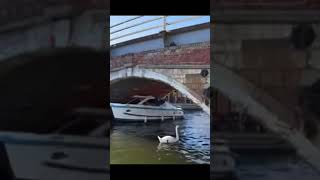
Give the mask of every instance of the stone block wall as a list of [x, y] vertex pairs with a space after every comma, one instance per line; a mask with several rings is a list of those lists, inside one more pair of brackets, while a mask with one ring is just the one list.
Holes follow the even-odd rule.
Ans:
[[[292, 25], [282, 24], [276, 25], [260, 24], [227, 24], [217, 24], [213, 31], [213, 37], [215, 37], [215, 41], [213, 41], [211, 55], [214, 62], [221, 64], [231, 69], [252, 83], [258, 88], [263, 90], [285, 105], [292, 107], [296, 106], [298, 102], [299, 88], [300, 88], [303, 75], [307, 69], [307, 51], [295, 50], [289, 40]], [[309, 63], [313, 68], [320, 64], [317, 59], [320, 58], [319, 43], [319, 38], [317, 38], [312, 48], [311, 55], [311, 59]], [[319, 32], [319, 28], [318, 25], [314, 25], [316, 31]]]
[[200, 95], [202, 95], [204, 89], [207, 84], [207, 82], [210, 82], [210, 74], [206, 77], [208, 78], [204, 78], [200, 75], [201, 69], [196, 68], [194, 69], [184, 69], [181, 68], [177, 69], [153, 69], [151, 70], [168, 76], [183, 84], [194, 92]]

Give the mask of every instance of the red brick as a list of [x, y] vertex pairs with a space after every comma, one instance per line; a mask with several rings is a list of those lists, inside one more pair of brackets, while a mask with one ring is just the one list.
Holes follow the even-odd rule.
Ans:
[[[201, 64], [210, 64], [210, 47], [204, 46], [206, 47], [182, 47], [175, 49], [159, 51], [160, 52], [147, 52], [137, 53], [132, 56], [132, 55], [123, 56], [117, 57], [111, 59], [111, 64], [113, 64], [112, 61], [129, 62], [134, 62], [134, 64], [161, 64], [166, 65], [191, 64], [189, 65], [196, 64], [194, 65]], [[113, 66], [110, 67], [114, 68]]]

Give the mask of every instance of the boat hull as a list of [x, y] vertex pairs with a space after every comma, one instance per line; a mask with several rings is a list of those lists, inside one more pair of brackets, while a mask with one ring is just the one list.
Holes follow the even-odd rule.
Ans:
[[117, 121], [128, 122], [136, 122], [155, 121], [159, 121], [173, 119], [183, 119], [184, 114], [182, 109], [180, 108], [176, 108], [172, 107], [168, 108], [158, 107], [149, 106], [129, 105], [122, 104], [116, 103], [111, 103], [111, 106], [114, 117]]
[[[4, 147], [12, 170], [15, 177], [23, 179], [37, 179], [54, 180], [58, 179], [79, 180], [86, 180], [90, 179], [105, 180], [109, 180], [109, 170], [108, 163], [109, 159], [108, 146], [108, 139], [103, 138], [87, 137], [60, 136], [32, 135], [20, 133], [12, 133], [8, 134], [0, 133], [0, 142]], [[65, 154], [67, 156], [60, 158], [53, 158], [55, 153]]]

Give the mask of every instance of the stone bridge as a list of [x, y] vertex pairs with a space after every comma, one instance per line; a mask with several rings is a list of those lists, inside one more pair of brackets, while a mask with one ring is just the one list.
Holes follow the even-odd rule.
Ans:
[[[210, 112], [209, 104], [205, 104], [204, 100], [206, 99], [203, 93], [204, 90], [210, 81], [210, 42], [203, 43], [191, 44], [165, 48], [137, 53], [124, 55], [111, 58], [110, 67], [111, 74], [110, 75], [111, 86], [110, 93], [111, 101], [118, 101], [125, 100], [129, 97], [136, 94], [143, 95], [152, 95], [161, 97], [169, 93], [174, 89], [185, 95], [195, 103], [199, 105], [203, 110], [209, 114]], [[207, 71], [208, 75], [205, 77], [201, 77], [201, 71]]]
[[107, 17], [108, 1], [102, 1], [98, 0], [90, 1], [79, 1], [69, 0], [65, 1], [31, 0], [21, 2], [4, 0], [0, 3], [1, 5], [0, 11], [1, 15], [0, 20], [0, 61], [25, 53], [31, 53], [36, 51], [57, 48], [80, 47], [85, 47], [94, 49], [104, 51], [107, 46], [108, 33], [106, 32], [108, 19]]
[[[210, 113], [209, 102], [204, 95], [204, 89], [208, 88], [210, 81], [210, 23], [206, 23], [163, 32], [156, 34], [143, 37], [112, 45], [110, 52], [111, 56], [110, 63], [110, 97], [112, 102], [119, 102], [127, 100], [131, 95], [152, 95], [162, 97], [174, 90], [176, 90], [187, 97], [202, 108], [205, 112]], [[207, 72], [206, 76], [202, 76], [200, 72]]]
[[[47, 133], [66, 120], [68, 115], [77, 107], [88, 107], [105, 108], [105, 102], [108, 97], [109, 88], [103, 85], [109, 79], [104, 76], [107, 66], [105, 60], [109, 55], [107, 51], [108, 33], [107, 29], [108, 23], [107, 11], [108, 7], [108, 1], [47, 1], [33, 0], [20, 2], [6, 0], [1, 2], [0, 35], [0, 65], [1, 99], [0, 108], [1, 130], [23, 131], [43, 133]], [[30, 119], [34, 123], [28, 123]]]
[[[157, 95], [163, 95], [175, 89], [185, 94], [207, 112], [211, 111], [202, 99], [202, 91], [207, 82], [229, 100], [242, 106], [268, 128], [290, 142], [307, 161], [320, 171], [319, 135], [313, 138], [306, 138], [304, 124], [311, 117], [298, 115], [303, 106], [299, 103], [300, 89], [314, 84], [320, 77], [320, 39], [320, 23], [319, 2], [312, 5], [312, 1], [297, 0], [275, 5], [278, 1], [268, 1], [267, 5], [260, 1], [241, 1], [228, 0], [223, 3], [211, 0], [213, 22], [210, 26], [206, 24], [158, 34], [118, 44], [111, 47], [110, 74], [110, 93], [113, 100], [120, 101], [128, 95], [145, 93]], [[59, 1], [53, 5], [48, 1], [36, 0], [23, 2], [28, 4], [6, 7], [18, 1], [1, 1], [0, 38], [0, 79], [3, 86], [0, 90], [2, 129], [25, 131], [34, 131], [38, 128], [47, 133], [51, 127], [60, 123], [55, 121], [75, 107], [83, 106], [104, 107], [108, 88], [103, 85], [107, 80], [104, 75], [107, 71], [105, 49], [108, 43], [108, 21], [105, 1], [81, 1], [69, 0], [67, 4]], [[311, 24], [317, 37], [310, 47], [297, 50], [291, 40], [292, 29], [298, 24]], [[205, 78], [200, 75], [201, 70], [210, 69], [209, 75]], [[42, 121], [51, 118], [52, 124]], [[252, 3], [241, 7], [241, 2]], [[43, 124], [37, 128], [33, 125], [37, 123]], [[292, 6], [292, 10], [282, 8]], [[262, 6], [267, 7], [260, 11]], [[309, 3], [303, 8], [305, 2]], [[210, 79], [210, 73], [214, 78]], [[32, 119], [34, 123], [27, 121]], [[17, 127], [18, 122], [21, 126]]]
[[[233, 104], [238, 104], [266, 127], [288, 141], [296, 148], [298, 153], [317, 169], [320, 170], [319, 135], [307, 138], [307, 123], [313, 121], [315, 129], [319, 129], [319, 121], [317, 117], [305, 108], [302, 100], [304, 88], [312, 86], [320, 77], [319, 65], [320, 45], [319, 36], [320, 32], [319, 15], [319, 3], [302, 1], [297, 0], [293, 3], [288, 1], [255, 1], [237, 2], [230, 0], [217, 2], [212, 1], [217, 6], [212, 6], [213, 21], [211, 25], [212, 29], [211, 68], [215, 78], [211, 80], [211, 84], [218, 92], [222, 96]], [[314, 41], [302, 43], [295, 40], [300, 38], [311, 39], [314, 32], [315, 36]], [[292, 7], [284, 11], [283, 7]]]
[[[106, 83], [109, 79], [106, 75], [106, 59], [109, 55], [106, 50], [108, 41], [108, 1], [102, 0], [82, 0], [78, 1], [70, 0], [29, 0], [25, 1], [11, 0], [5, 0], [0, 2], [0, 94], [0, 131], [7, 131], [41, 133], [53, 133], [60, 127], [72, 120], [76, 109], [81, 107], [98, 108], [106, 111], [106, 103], [109, 89]], [[109, 165], [105, 172], [95, 176], [96, 179], [109, 179]], [[103, 162], [109, 162], [109, 147], [105, 146], [105, 154], [100, 157]], [[71, 179], [79, 179], [74, 173], [63, 173]], [[38, 166], [30, 167], [31, 172], [39, 172]], [[53, 176], [59, 172], [48, 171], [48, 176]], [[110, 139], [106, 137], [102, 139], [108, 145]], [[112, 113], [110, 113], [106, 120], [112, 119]], [[89, 176], [85, 174], [81, 175], [85, 178]], [[34, 173], [35, 177], [42, 174]], [[80, 134], [78, 131], [73, 134]]]

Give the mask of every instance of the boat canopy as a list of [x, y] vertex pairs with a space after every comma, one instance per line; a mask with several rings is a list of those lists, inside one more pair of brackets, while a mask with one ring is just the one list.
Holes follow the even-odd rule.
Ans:
[[144, 96], [136, 95], [132, 97], [132, 99], [126, 104], [135, 104], [146, 105], [159, 106], [164, 103], [165, 103], [165, 101], [161, 99], [153, 97], [154, 96]]

